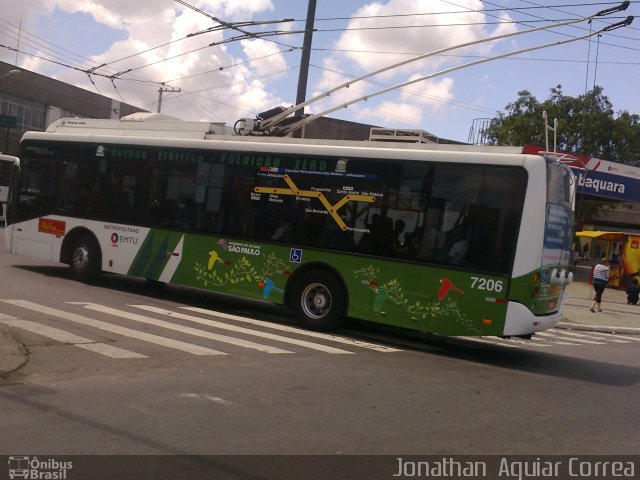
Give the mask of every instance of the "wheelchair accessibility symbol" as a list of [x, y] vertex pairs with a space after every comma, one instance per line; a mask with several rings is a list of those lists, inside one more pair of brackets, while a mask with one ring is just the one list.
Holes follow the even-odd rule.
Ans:
[[300, 249], [293, 249], [293, 247], [290, 251], [290, 262], [295, 263], [301, 263], [302, 259], [302, 250]]

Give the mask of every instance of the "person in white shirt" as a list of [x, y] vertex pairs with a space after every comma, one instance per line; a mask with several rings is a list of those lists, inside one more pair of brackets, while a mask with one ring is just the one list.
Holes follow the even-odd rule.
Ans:
[[590, 311], [594, 313], [597, 311], [602, 312], [601, 304], [602, 300], [602, 295], [609, 281], [610, 271], [609, 262], [607, 258], [603, 257], [600, 262], [594, 267], [593, 276], [593, 285], [595, 292], [595, 296]]

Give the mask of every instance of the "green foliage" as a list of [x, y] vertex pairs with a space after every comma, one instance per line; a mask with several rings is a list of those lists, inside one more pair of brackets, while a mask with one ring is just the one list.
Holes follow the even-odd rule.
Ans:
[[392, 279], [381, 285], [377, 286], [377, 276], [381, 271], [371, 265], [353, 271], [355, 278], [363, 278], [372, 284], [368, 286], [381, 302], [379, 306], [382, 307], [382, 303], [389, 301], [402, 308], [413, 316], [413, 321], [438, 320], [450, 320], [463, 325], [468, 331], [480, 334], [480, 332], [460, 309], [456, 302], [448, 298], [443, 301], [432, 299], [427, 295], [417, 295], [413, 293], [405, 294], [401, 284], [396, 278]]
[[562, 87], [558, 85], [550, 90], [550, 94], [547, 100], [540, 102], [528, 90], [520, 91], [516, 100], [506, 106], [505, 113], [501, 112], [492, 121], [487, 133], [490, 142], [499, 145], [518, 145], [531, 144], [545, 146], [545, 136], [542, 112], [546, 111], [551, 124], [554, 118], [558, 118], [558, 128], [557, 149], [631, 165], [640, 166], [640, 116], [626, 111], [615, 113], [609, 100], [603, 93], [603, 89], [597, 86], [585, 94], [577, 97], [566, 96], [562, 92]]
[[238, 262], [234, 263], [232, 267], [224, 272], [223, 274], [219, 274], [215, 269], [209, 270], [204, 266], [197, 262], [194, 268], [197, 280], [202, 281], [205, 287], [212, 286], [218, 287], [229, 284], [234, 285], [243, 282], [256, 282], [262, 279], [248, 259], [243, 256]]

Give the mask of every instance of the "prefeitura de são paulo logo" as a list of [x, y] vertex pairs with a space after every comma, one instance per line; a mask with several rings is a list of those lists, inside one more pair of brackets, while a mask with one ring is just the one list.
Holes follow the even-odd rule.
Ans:
[[26, 456], [10, 456], [8, 460], [9, 479], [16, 479], [51, 480], [63, 480], [67, 479], [67, 472], [73, 468], [72, 461], [60, 461], [52, 458], [40, 459], [36, 456], [32, 457]]

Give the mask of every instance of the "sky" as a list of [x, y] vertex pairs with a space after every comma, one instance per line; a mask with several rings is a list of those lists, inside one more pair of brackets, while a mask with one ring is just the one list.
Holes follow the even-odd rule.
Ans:
[[[518, 35], [455, 49], [394, 68], [340, 90], [306, 107], [306, 113], [319, 113], [349, 101], [413, 80], [428, 78], [338, 110], [329, 116], [389, 128], [422, 129], [440, 137], [466, 142], [475, 121], [494, 117], [526, 89], [543, 102], [552, 88], [561, 85], [564, 95], [577, 96], [599, 84], [615, 110], [640, 114], [640, 96], [637, 92], [640, 76], [640, 19], [630, 26], [596, 36], [442, 73], [452, 68], [507, 53], [582, 36], [640, 12], [640, 0], [632, 1], [628, 10], [602, 19], [528, 33], [529, 29], [587, 16], [618, 4], [610, 1], [531, 0], [317, 0], [306, 96], [307, 100], [357, 77], [430, 52], [508, 34]], [[160, 88], [174, 91], [162, 93], [162, 113], [188, 120], [234, 123], [274, 107], [295, 105], [308, 3], [300, 0], [0, 0], [0, 60], [151, 111], [157, 111]]]

